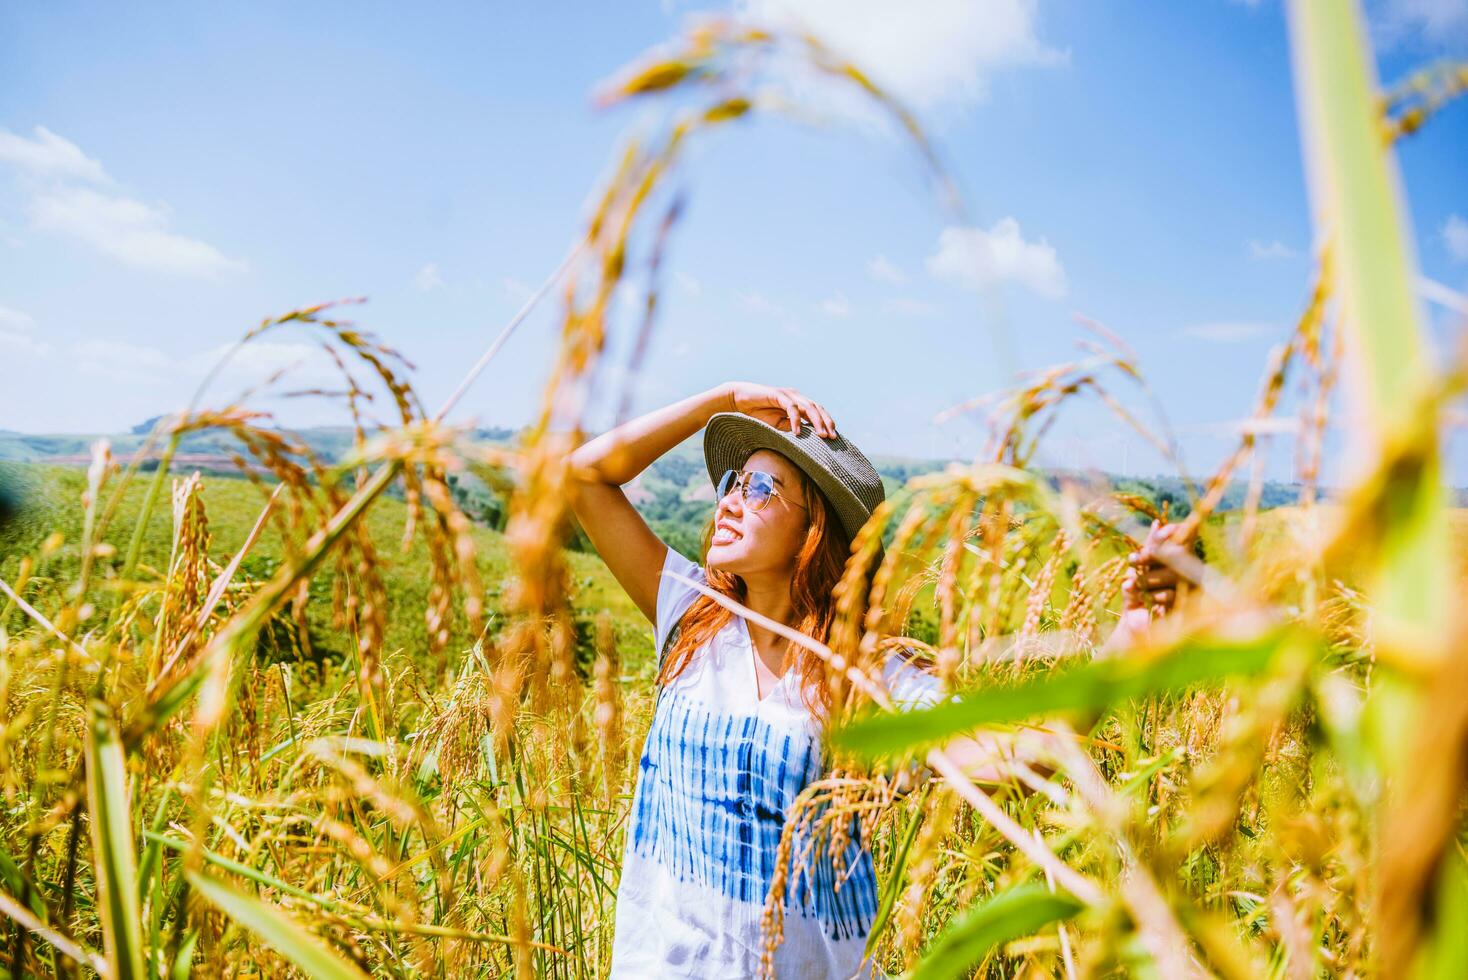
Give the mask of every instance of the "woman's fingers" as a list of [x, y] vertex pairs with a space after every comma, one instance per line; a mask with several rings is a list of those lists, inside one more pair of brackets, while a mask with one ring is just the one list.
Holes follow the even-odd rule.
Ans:
[[791, 433], [795, 434], [799, 432], [799, 428], [800, 410], [796, 402], [792, 399], [787, 399], [783, 401], [782, 406], [786, 413]]
[[816, 407], [819, 412], [825, 427], [825, 435], [829, 438], [836, 438], [836, 427], [834, 421], [827, 411], [822, 406], [818, 405]]
[[829, 416], [819, 404], [810, 400], [807, 405], [807, 413], [811, 421], [816, 434], [825, 438], [835, 437], [834, 425]]
[[1165, 589], [1156, 591], [1150, 593], [1152, 608], [1156, 611], [1165, 613], [1171, 610], [1176, 597], [1176, 592], [1172, 589]]
[[809, 399], [802, 396], [797, 396], [796, 403], [798, 419], [802, 418], [809, 421], [813, 431], [818, 433], [819, 429], [819, 422], [813, 411], [813, 404]]
[[828, 437], [834, 434], [834, 427], [829, 416], [820, 404], [809, 398], [800, 395], [802, 410], [810, 421], [814, 432], [819, 436]]
[[1173, 557], [1186, 555], [1186, 550], [1177, 538], [1182, 525], [1154, 521], [1142, 546], [1127, 556], [1128, 564], [1145, 574], [1166, 574], [1167, 578], [1155, 580], [1155, 584], [1149, 584], [1149, 589], [1186, 581], [1192, 584], [1197, 584], [1173, 563], [1163, 559], [1170, 553]]
[[1140, 551], [1149, 556], [1154, 553], [1160, 545], [1171, 539], [1180, 525], [1170, 523], [1164, 524], [1157, 520], [1154, 520], [1148, 530], [1146, 538]]
[[1127, 603], [1154, 606], [1163, 601], [1169, 607], [1175, 599], [1182, 578], [1174, 573], [1164, 571], [1140, 575], [1123, 583], [1123, 592]]
[[834, 425], [829, 416], [821, 406], [812, 399], [797, 394], [795, 398], [799, 410], [810, 422], [813, 430], [817, 435], [828, 438], [834, 435]]
[[776, 388], [762, 385], [758, 390], [762, 403], [747, 404], [736, 400], [737, 409], [771, 424], [777, 428], [787, 427], [792, 434], [799, 434], [803, 420], [808, 421], [816, 435], [833, 439], [836, 435], [836, 426], [830, 414], [818, 403], [792, 388]]
[[1172, 609], [1176, 601], [1179, 586], [1185, 579], [1177, 570], [1159, 559], [1158, 552], [1179, 547], [1171, 541], [1179, 526], [1154, 521], [1141, 548], [1127, 556], [1128, 567], [1122, 586], [1126, 607], [1131, 608], [1144, 607], [1154, 615], [1164, 615]]
[[1158, 526], [1154, 533], [1155, 537], [1151, 542], [1154, 553], [1164, 547], [1179, 547], [1181, 543], [1180, 535], [1183, 527], [1176, 523], [1168, 523]]
[[1175, 588], [1182, 578], [1175, 570], [1164, 566], [1154, 566], [1155, 570], [1147, 571], [1139, 575], [1141, 587], [1149, 591], [1164, 588]]

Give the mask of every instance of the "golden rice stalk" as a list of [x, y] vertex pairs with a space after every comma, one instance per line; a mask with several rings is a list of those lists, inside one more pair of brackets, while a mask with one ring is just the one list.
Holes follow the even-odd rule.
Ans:
[[620, 660], [613, 624], [610, 615], [604, 612], [598, 617], [596, 626], [595, 701], [593, 716], [602, 762], [604, 786], [609, 805], [622, 790], [625, 751], [622, 697], [618, 676]]
[[1416, 73], [1382, 99], [1384, 139], [1389, 142], [1414, 134], [1447, 103], [1468, 91], [1468, 62], [1447, 62]]
[[202, 482], [197, 472], [181, 482], [175, 481], [173, 492], [174, 531], [170, 563], [155, 622], [153, 657], [149, 672], [154, 677], [162, 666], [158, 661], [163, 650], [177, 648], [193, 631], [192, 626], [202, 610], [209, 588], [208, 568], [209, 542], [208, 520], [202, 500]]
[[909, 860], [907, 882], [896, 915], [895, 926], [899, 935], [901, 948], [906, 952], [917, 952], [927, 924], [924, 913], [929, 895], [936, 883], [940, 867], [940, 849], [943, 839], [951, 831], [955, 810], [953, 793], [940, 790], [934, 799], [932, 808], [926, 815]]

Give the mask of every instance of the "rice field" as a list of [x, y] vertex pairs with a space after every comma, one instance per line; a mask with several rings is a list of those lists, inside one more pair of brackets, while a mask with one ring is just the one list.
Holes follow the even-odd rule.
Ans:
[[[3, 533], [0, 561], [0, 967], [9, 976], [597, 977], [607, 973], [624, 828], [654, 691], [649, 629], [597, 559], [567, 550], [569, 455], [609, 337], [613, 293], [626, 282], [644, 291], [639, 343], [657, 328], [657, 272], [683, 208], [673, 178], [688, 144], [751, 113], [784, 111], [761, 96], [761, 70], [791, 58], [846, 85], [904, 132], [941, 208], [960, 208], [929, 139], [900, 105], [813, 39], [712, 20], [631, 67], [600, 94], [603, 103], [644, 102], [663, 123], [629, 142], [592, 205], [581, 242], [543, 290], [562, 310], [561, 342], [537, 421], [513, 446], [479, 444], [444, 419], [499, 347], [496, 341], [444, 406], [422, 405], [401, 357], [327, 305], [268, 318], [240, 342], [290, 333], [326, 344], [340, 367], [354, 449], [329, 465], [248, 404], [212, 405], [208, 388], [127, 458], [97, 444], [87, 469], [7, 468], [29, 501]], [[1468, 85], [1468, 66], [1437, 65], [1383, 95], [1352, 3], [1294, 3], [1291, 43], [1322, 244], [1294, 332], [1262, 367], [1256, 417], [1275, 416], [1287, 386], [1304, 394], [1299, 440], [1309, 487], [1298, 507], [1218, 512], [1225, 488], [1250, 469], [1257, 438], [1249, 428], [1219, 470], [1198, 480], [1182, 538], [1163, 558], [1200, 581], [1142, 643], [1100, 649], [1118, 610], [1126, 560], [1159, 514], [1153, 502], [1073, 480], [1054, 485], [1034, 465], [1052, 419], [1082, 395], [1167, 453], [1168, 439], [1123, 407], [1146, 386], [1126, 342], [1100, 329], [1084, 358], [1023, 379], [989, 410], [992, 444], [972, 463], [912, 478], [853, 541], [830, 637], [807, 645], [828, 661], [837, 707], [829, 735], [834, 769], [787, 816], [783, 866], [810, 858], [790, 848], [797, 828], [838, 849], [855, 827], [876, 855], [882, 899], [867, 949], [882, 972], [920, 976], [1464, 976], [1468, 879], [1460, 811], [1468, 765], [1468, 667], [1454, 589], [1463, 579], [1463, 516], [1449, 510], [1441, 469], [1443, 417], [1468, 380], [1462, 360], [1433, 361], [1418, 319], [1390, 154]], [[895, 644], [915, 649], [961, 698], [918, 713], [887, 712], [874, 665]], [[1351, 435], [1361, 477], [1329, 502], [1314, 499], [1331, 407], [1338, 396], [1360, 400], [1376, 428]], [[467, 471], [511, 487], [504, 533], [474, 525], [451, 493], [450, 477]], [[240, 477], [202, 477], [172, 460], [182, 437], [202, 430], [234, 437]], [[980, 728], [1004, 743], [1003, 780], [979, 785], [943, 753], [945, 739]], [[392, 426], [368, 426], [360, 409], [371, 391], [394, 406]], [[770, 903], [765, 942], [780, 941], [779, 902]], [[937, 624], [928, 641], [909, 635], [918, 616]], [[1364, 351], [1358, 372], [1342, 372], [1343, 350]], [[898, 773], [916, 759], [928, 775], [915, 785]]]

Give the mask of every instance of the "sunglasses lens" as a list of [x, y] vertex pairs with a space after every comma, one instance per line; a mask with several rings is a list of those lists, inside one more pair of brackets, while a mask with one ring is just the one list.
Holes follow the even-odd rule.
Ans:
[[773, 479], [769, 474], [761, 472], [752, 472], [749, 476], [746, 486], [745, 498], [752, 510], [760, 510], [769, 503], [774, 491]]
[[721, 477], [717, 491], [719, 500], [727, 495], [734, 486], [738, 475], [737, 471], [728, 468]]

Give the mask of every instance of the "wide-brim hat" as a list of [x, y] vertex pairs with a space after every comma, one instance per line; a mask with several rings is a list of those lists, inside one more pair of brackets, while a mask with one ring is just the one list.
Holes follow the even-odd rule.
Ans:
[[761, 448], [781, 453], [812, 479], [832, 506], [849, 540], [853, 540], [872, 513], [885, 500], [885, 491], [879, 474], [861, 451], [839, 434], [829, 440], [817, 434], [809, 421], [802, 420], [799, 432], [793, 433], [778, 429], [754, 417], [739, 412], [724, 412], [713, 415], [704, 430], [703, 449], [708, 473], [716, 489], [725, 470], [740, 470], [751, 454]]

